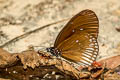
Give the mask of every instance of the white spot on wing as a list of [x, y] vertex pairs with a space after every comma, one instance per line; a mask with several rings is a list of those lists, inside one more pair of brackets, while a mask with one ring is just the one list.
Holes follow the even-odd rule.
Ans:
[[91, 58], [91, 56], [84, 53], [83, 52], [83, 56], [85, 56], [89, 58]]
[[6, 68], [5, 70], [7, 71], [9, 69]]
[[95, 47], [96, 48], [98, 48], [97, 44]]
[[13, 71], [13, 73], [19, 73], [17, 71]]
[[92, 36], [89, 37], [92, 38]]
[[91, 38], [94, 40], [95, 40], [95, 38]]
[[76, 43], [80, 42], [78, 41], [80, 40], [76, 40]]
[[[87, 15], [92, 15], [90, 16], [94, 15], [94, 13], [91, 13]], [[95, 16], [95, 18], [96, 18], [96, 17]]]
[[92, 52], [94, 51], [88, 50], [84, 51], [87, 52]]
[[97, 52], [94, 52], [94, 54], [97, 54]]
[[85, 62], [89, 61], [89, 62], [93, 61], [85, 57], [81, 57], [86, 60], [88, 60]]
[[89, 39], [90, 42], [92, 42], [92, 39]]
[[91, 47], [95, 45], [92, 43], [88, 45], [90, 46], [88, 47]]
[[79, 65], [86, 65], [84, 63], [78, 62]]
[[72, 31], [73, 32], [75, 32], [74, 28]]
[[96, 55], [93, 55], [93, 57], [96, 57]]
[[85, 52], [83, 53], [87, 54], [91, 56], [93, 54], [91, 53]]
[[95, 50], [98, 51], [98, 49]]
[[83, 30], [83, 28], [80, 28], [80, 30]]
[[96, 42], [95, 45], [98, 45]]
[[87, 49], [94, 50], [94, 48], [85, 48]]
[[89, 65], [91, 65], [91, 63], [86, 62], [88, 61], [81, 60], [80, 61]]

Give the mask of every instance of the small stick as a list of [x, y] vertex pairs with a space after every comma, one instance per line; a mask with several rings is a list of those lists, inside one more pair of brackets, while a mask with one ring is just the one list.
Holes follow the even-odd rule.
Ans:
[[16, 37], [7, 42], [0, 46], [0, 48], [3, 48], [11, 43], [15, 41], [17, 41], [24, 38], [33, 33], [38, 32], [38, 31], [43, 29], [49, 26], [59, 23], [69, 20], [71, 18], [67, 18], [67, 19], [62, 20], [48, 24], [44, 26], [38, 28], [34, 30], [32, 30], [26, 33]]

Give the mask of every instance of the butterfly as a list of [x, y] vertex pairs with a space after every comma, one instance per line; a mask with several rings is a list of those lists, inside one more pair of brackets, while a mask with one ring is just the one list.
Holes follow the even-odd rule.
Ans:
[[84, 10], [78, 13], [78, 14], [71, 18], [71, 19], [64, 27], [60, 32], [57, 37], [54, 44], [54, 47], [48, 48], [47, 47], [47, 51], [56, 56], [60, 56], [70, 61], [84, 65], [90, 65], [95, 61], [99, 51], [99, 46], [97, 41], [99, 26], [99, 21], [95, 13], [91, 10], [85, 9], [87, 10]]

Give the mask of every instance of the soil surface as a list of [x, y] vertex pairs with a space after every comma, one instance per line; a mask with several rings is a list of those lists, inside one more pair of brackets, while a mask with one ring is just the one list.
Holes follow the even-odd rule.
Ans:
[[94, 11], [97, 15], [99, 19], [99, 26], [100, 24], [99, 31], [99, 36], [98, 40], [100, 48], [99, 52], [99, 56], [97, 57], [97, 61], [98, 60], [108, 57], [118, 55], [120, 55], [120, 7], [119, 0], [107, 0], [103, 1], [99, 0], [26, 0], [28, 1], [22, 0], [0, 0], [0, 45], [6, 50], [12, 53], [16, 53], [24, 51], [28, 49], [30, 48], [28, 47], [34, 46], [35, 50], [36, 50], [40, 49], [45, 50], [45, 48], [50, 47], [52, 46], [55, 40], [57, 35], [59, 32], [64, 26], [68, 21], [67, 21], [53, 25], [50, 26], [37, 31], [22, 38], [18, 38], [16, 41], [16, 39], [10, 42], [9, 44], [5, 45], [4, 44], [9, 41], [19, 36], [32, 30], [36, 29], [45, 25], [65, 19], [70, 18], [79, 12], [85, 9], [89, 9]]

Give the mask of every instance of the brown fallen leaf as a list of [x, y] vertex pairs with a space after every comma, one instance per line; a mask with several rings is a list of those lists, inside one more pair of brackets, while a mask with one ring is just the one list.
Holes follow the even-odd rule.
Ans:
[[6, 66], [11, 65], [17, 61], [17, 54], [16, 53], [12, 54], [11, 54], [3, 49], [1, 47], [0, 49], [0, 68], [2, 68]]
[[100, 60], [99, 63], [104, 64], [105, 63], [106, 64], [106, 68], [108, 68], [112, 69], [120, 65], [120, 55], [116, 56], [114, 56], [106, 59]]

